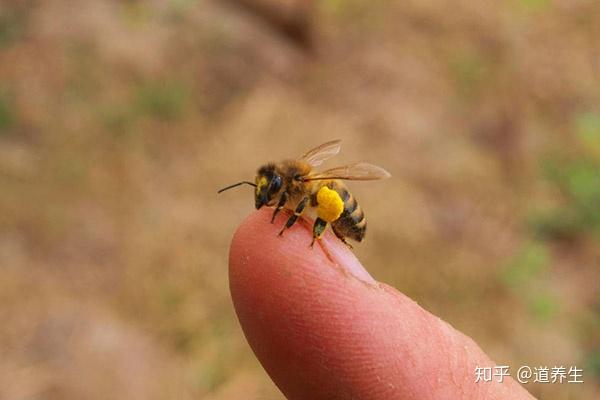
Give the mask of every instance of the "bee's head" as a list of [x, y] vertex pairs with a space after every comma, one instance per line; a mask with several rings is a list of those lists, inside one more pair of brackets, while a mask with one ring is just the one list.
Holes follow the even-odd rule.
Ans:
[[278, 174], [274, 165], [272, 164], [267, 164], [259, 169], [256, 177], [255, 206], [257, 210], [264, 205], [272, 205], [277, 194], [279, 193], [282, 186], [282, 177]]

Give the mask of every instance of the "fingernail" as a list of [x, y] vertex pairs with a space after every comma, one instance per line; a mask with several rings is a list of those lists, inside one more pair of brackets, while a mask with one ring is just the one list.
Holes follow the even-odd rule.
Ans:
[[[336, 263], [339, 266], [351, 275], [364, 282], [371, 284], [376, 284], [375, 280], [368, 272], [352, 252], [352, 251], [342, 244], [338, 243], [333, 243], [329, 240], [326, 240], [327, 251]], [[337, 238], [333, 240], [337, 240]]]

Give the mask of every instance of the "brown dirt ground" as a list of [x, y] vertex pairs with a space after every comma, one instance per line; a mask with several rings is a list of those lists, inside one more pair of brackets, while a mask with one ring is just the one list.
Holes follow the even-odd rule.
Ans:
[[[245, 343], [228, 295], [227, 249], [235, 226], [254, 208], [248, 189], [216, 196], [215, 189], [240, 179], [252, 179], [258, 164], [296, 155], [325, 140], [341, 138], [344, 146], [337, 163], [364, 159], [385, 166], [394, 178], [381, 182], [349, 185], [369, 216], [368, 239], [355, 251], [376, 278], [393, 285], [474, 339], [501, 365], [583, 366], [586, 384], [528, 384], [528, 390], [543, 399], [598, 399], [600, 365], [600, 7], [596, 1], [515, 0], [510, 2], [317, 0], [310, 4], [287, 1], [275, 13], [281, 26], [246, 1], [101, 1], [21, 0], [0, 5], [0, 317], [0, 398], [7, 399], [121, 399], [283, 399]], [[260, 7], [278, 7], [264, 0]]]

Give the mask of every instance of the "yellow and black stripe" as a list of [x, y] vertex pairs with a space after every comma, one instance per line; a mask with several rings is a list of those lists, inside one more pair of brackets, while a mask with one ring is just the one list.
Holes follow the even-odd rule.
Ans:
[[366, 220], [362, 209], [354, 197], [343, 184], [337, 181], [333, 188], [333, 189], [337, 191], [341, 198], [344, 204], [344, 209], [339, 218], [332, 222], [332, 227], [335, 234], [342, 240], [347, 237], [359, 242], [363, 240], [366, 230]]

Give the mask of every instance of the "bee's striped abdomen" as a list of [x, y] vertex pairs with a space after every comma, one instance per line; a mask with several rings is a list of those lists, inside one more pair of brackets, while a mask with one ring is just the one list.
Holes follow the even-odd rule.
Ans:
[[338, 219], [332, 222], [333, 229], [337, 236], [348, 237], [359, 242], [364, 238], [366, 227], [366, 220], [362, 209], [352, 194], [341, 184], [336, 182], [336, 184], [333, 189], [337, 191], [344, 203], [344, 210]]

